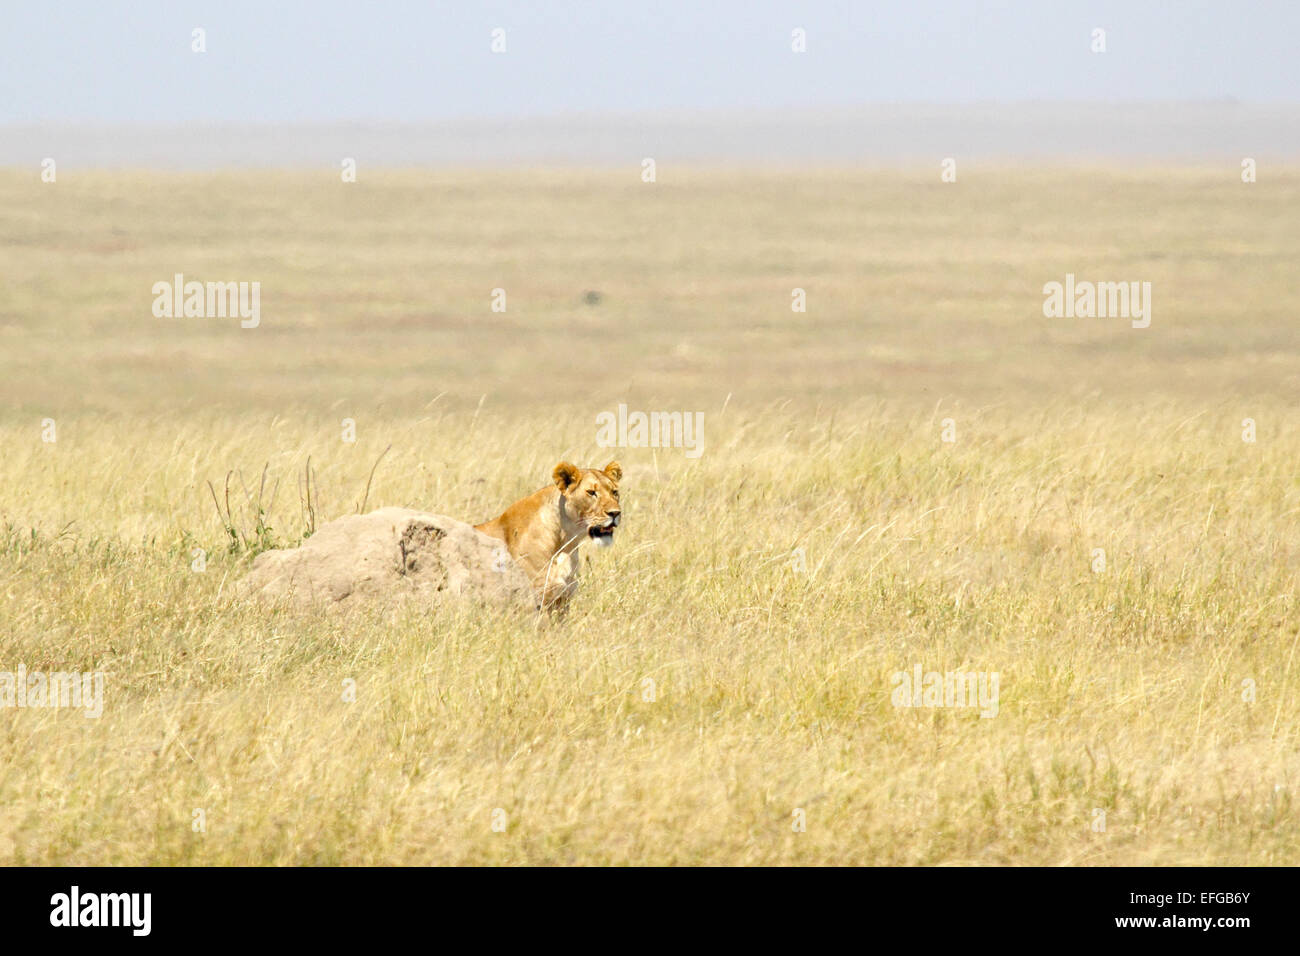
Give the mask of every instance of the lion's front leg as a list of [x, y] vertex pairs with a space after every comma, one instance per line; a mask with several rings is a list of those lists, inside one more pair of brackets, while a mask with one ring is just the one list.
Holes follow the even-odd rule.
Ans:
[[562, 617], [567, 612], [569, 603], [578, 588], [578, 562], [575, 555], [561, 552], [554, 555], [538, 585], [540, 608]]

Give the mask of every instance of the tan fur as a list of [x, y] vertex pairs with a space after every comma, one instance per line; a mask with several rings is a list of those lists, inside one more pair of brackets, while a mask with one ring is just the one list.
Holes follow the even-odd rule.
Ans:
[[476, 526], [476, 530], [504, 542], [511, 556], [529, 576], [541, 607], [563, 613], [578, 586], [579, 560], [578, 548], [595, 528], [605, 531], [595, 539], [602, 545], [610, 545], [622, 514], [617, 492], [623, 471], [617, 461], [612, 461], [602, 469], [581, 469], [567, 462], [559, 463], [552, 472], [552, 484], [514, 503], [497, 518]]

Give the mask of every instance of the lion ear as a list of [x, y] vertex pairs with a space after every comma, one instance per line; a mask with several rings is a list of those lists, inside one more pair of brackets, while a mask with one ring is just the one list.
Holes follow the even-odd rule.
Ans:
[[568, 462], [561, 462], [554, 469], [552, 475], [553, 481], [560, 490], [565, 491], [582, 476], [579, 468]]
[[620, 464], [616, 461], [610, 461], [603, 470], [606, 474], [616, 482], [620, 481], [623, 473]]

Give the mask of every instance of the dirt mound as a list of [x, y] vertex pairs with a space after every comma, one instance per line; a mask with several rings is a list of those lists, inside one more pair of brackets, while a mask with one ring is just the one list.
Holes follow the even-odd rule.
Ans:
[[364, 515], [345, 516], [322, 526], [298, 548], [266, 551], [257, 557], [243, 585], [244, 593], [274, 600], [286, 597], [295, 603], [336, 602], [358, 597], [385, 598], [417, 598], [434, 602], [450, 599], [479, 599], [487, 602], [533, 606], [533, 592], [523, 572], [509, 557], [501, 543], [450, 517], [390, 506]]

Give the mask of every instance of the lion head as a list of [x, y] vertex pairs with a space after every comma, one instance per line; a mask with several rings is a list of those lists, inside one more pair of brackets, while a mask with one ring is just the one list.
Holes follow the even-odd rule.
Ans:
[[623, 473], [617, 461], [612, 461], [602, 469], [582, 469], [568, 462], [562, 462], [555, 467], [552, 477], [562, 497], [562, 511], [567, 533], [571, 535], [585, 535], [602, 547], [610, 546], [621, 517], [618, 485]]

